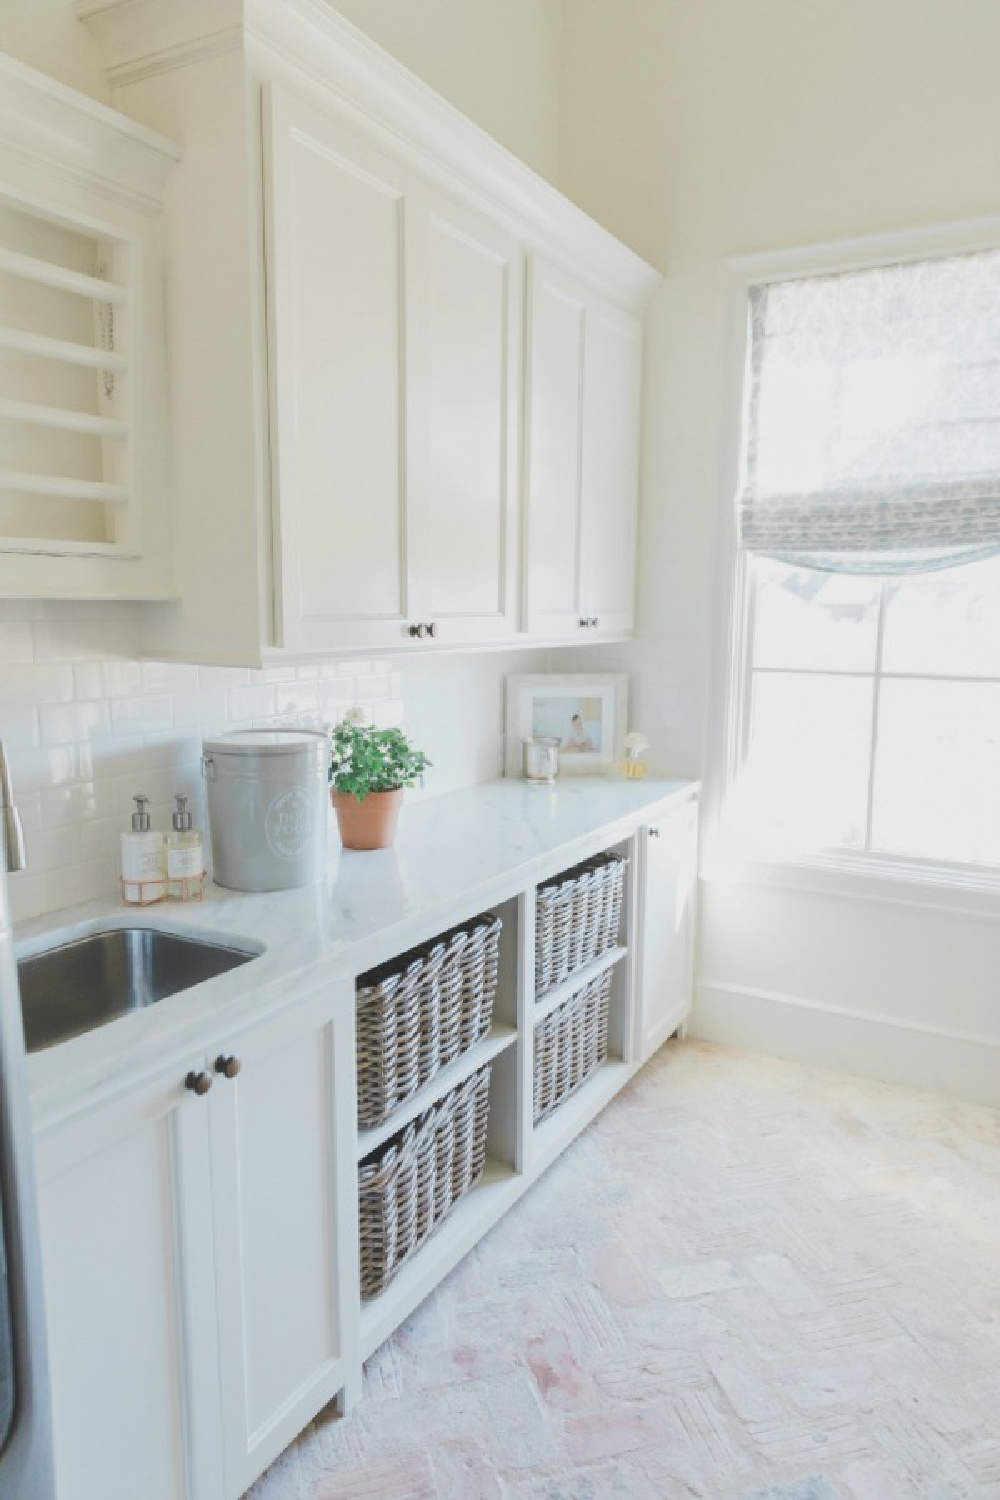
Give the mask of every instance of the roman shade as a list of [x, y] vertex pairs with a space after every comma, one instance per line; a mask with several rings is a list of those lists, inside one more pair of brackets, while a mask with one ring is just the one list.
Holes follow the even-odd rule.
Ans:
[[743, 480], [739, 500], [740, 538], [745, 549], [789, 563], [845, 573], [911, 573], [946, 567], [1000, 553], [1000, 252], [989, 251], [754, 286], [749, 297], [749, 383]]

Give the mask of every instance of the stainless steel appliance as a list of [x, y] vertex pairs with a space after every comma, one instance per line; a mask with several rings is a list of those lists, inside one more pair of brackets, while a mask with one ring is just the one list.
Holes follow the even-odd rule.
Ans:
[[24, 849], [19, 822], [11, 797], [5, 757], [0, 744], [0, 765], [4, 858], [0, 872], [0, 1190], [3, 1204], [0, 1219], [0, 1500], [55, 1500], [55, 1487], [47, 1357], [31, 1134], [26, 1087], [23, 1033], [5, 871], [24, 867]]
[[208, 806], [214, 883], [241, 891], [273, 891], [311, 884], [321, 879], [325, 870], [328, 788], [329, 741], [322, 731], [279, 729], [235, 731], [204, 743], [202, 765], [208, 789]]

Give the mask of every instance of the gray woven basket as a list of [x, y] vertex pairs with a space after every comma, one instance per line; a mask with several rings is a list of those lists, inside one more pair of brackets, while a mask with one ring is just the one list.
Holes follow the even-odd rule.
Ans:
[[617, 854], [600, 854], [538, 886], [536, 902], [535, 990], [537, 1000], [582, 966], [615, 946], [618, 939], [626, 860]]
[[594, 1073], [607, 1058], [609, 1007], [613, 974], [610, 969], [596, 977], [557, 1008], [534, 1028], [533, 1119], [536, 1124], [545, 1119]]
[[377, 1125], [445, 1066], [481, 1040], [490, 1029], [497, 982], [500, 919], [486, 914], [359, 978], [357, 985], [357, 1072], [358, 1122], [363, 1128]]
[[379, 1296], [405, 1262], [421, 1248], [458, 1200], [481, 1178], [485, 1165], [491, 1064], [487, 1064], [359, 1165], [359, 1209], [361, 1288], [363, 1300]]

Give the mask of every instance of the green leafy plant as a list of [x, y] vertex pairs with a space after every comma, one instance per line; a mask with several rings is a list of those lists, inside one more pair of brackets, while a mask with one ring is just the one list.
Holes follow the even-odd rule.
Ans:
[[329, 780], [332, 788], [340, 793], [354, 795], [360, 803], [369, 793], [392, 791], [404, 787], [412, 787], [430, 763], [423, 751], [414, 748], [403, 731], [397, 728], [382, 729], [362, 723], [356, 715], [350, 715], [330, 732], [331, 757], [329, 771]]

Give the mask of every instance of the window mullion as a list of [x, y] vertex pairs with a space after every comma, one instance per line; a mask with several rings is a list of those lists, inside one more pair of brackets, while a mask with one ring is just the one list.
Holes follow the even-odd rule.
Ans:
[[884, 635], [887, 600], [887, 584], [884, 577], [880, 585], [874, 668], [872, 678], [872, 719], [870, 744], [865, 837], [864, 850], [871, 853], [874, 809], [874, 794], [880, 713]]

